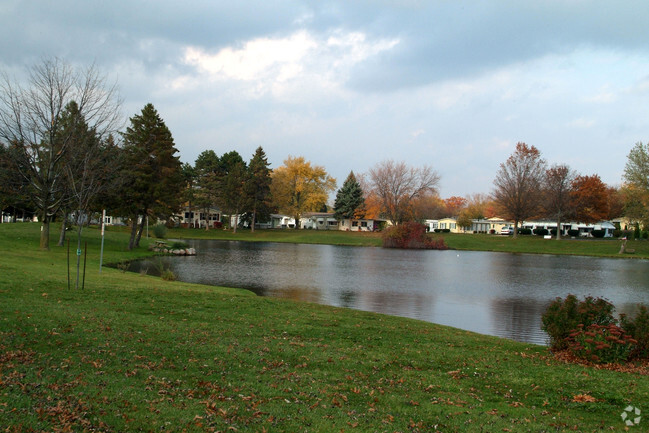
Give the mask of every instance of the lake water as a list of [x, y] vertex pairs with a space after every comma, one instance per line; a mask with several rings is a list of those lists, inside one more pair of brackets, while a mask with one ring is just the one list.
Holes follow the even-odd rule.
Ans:
[[[617, 306], [617, 312], [634, 314], [639, 303], [649, 304], [649, 261], [639, 260], [461, 251], [404, 250], [364, 247], [201, 240], [187, 242], [198, 251], [198, 255], [190, 257], [167, 257], [163, 259], [182, 281], [248, 289], [262, 296], [272, 296], [413, 318], [491, 335], [540, 344], [546, 344], [546, 335], [540, 330], [540, 318], [547, 305], [555, 298], [568, 295], [604, 297]], [[153, 274], [155, 267], [146, 261], [132, 265], [131, 270], [138, 271], [143, 267]]]

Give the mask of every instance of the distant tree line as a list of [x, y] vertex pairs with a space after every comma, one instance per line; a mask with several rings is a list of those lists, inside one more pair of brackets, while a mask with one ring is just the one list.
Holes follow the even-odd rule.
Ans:
[[[403, 162], [388, 160], [378, 163], [363, 174], [351, 173], [337, 191], [336, 182], [325, 169], [298, 156], [288, 156], [279, 167], [272, 169], [263, 148], [259, 146], [248, 162], [235, 150], [218, 155], [212, 150], [204, 150], [192, 164], [182, 164], [171, 132], [152, 103], [123, 123], [120, 112], [121, 102], [116, 88], [92, 66], [86, 69], [76, 69], [58, 59], [47, 59], [30, 69], [27, 81], [20, 82], [4, 74], [0, 78], [0, 208], [13, 207], [33, 211], [42, 225], [40, 247], [49, 250], [49, 224], [55, 218], [62, 222], [58, 245], [63, 245], [67, 227], [77, 226], [77, 241], [80, 249], [81, 231], [92, 215], [106, 209], [110, 215], [124, 217], [131, 225], [129, 248], [137, 248], [148, 218], [172, 223], [182, 208], [199, 209], [207, 216], [213, 208], [233, 218], [233, 231], [243, 224], [254, 230], [256, 223], [268, 221], [272, 212], [293, 216], [297, 228], [305, 212], [332, 211], [336, 219], [382, 219], [394, 224], [453, 216], [461, 227], [470, 227], [472, 220], [497, 216], [513, 221], [516, 225], [532, 218], [549, 218], [561, 225], [562, 221], [596, 222], [624, 215], [639, 227], [649, 227], [649, 146], [638, 142], [629, 154], [621, 188], [606, 186], [597, 175], [580, 175], [565, 164], [549, 166], [536, 147], [519, 142], [512, 155], [499, 166], [491, 195], [477, 194], [467, 197], [440, 198], [438, 194], [439, 174], [429, 166], [413, 167]], [[327, 203], [333, 195], [335, 199], [332, 206]]]

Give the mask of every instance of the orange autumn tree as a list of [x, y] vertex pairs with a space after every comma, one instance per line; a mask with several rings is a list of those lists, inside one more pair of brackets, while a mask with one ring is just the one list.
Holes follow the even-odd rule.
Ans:
[[598, 175], [592, 175], [588, 176], [576, 176], [572, 184], [571, 200], [574, 208], [574, 216], [577, 221], [590, 224], [605, 220], [609, 212], [609, 197], [607, 185], [603, 183]]
[[304, 212], [315, 211], [327, 202], [329, 194], [336, 189], [336, 180], [327, 174], [324, 167], [311, 164], [302, 157], [288, 156], [283, 165], [274, 170], [271, 175], [271, 194], [280, 212], [295, 216], [295, 229], [300, 228], [300, 218]]
[[453, 196], [448, 198], [444, 199], [445, 211], [445, 216], [450, 217], [457, 217], [467, 204], [467, 199], [457, 196]]

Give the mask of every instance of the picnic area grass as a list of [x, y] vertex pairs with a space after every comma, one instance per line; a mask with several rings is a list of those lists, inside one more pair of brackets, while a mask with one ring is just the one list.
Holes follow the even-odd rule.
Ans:
[[[106, 268], [99, 274], [99, 230], [83, 230], [88, 246], [85, 290], [67, 289], [66, 247], [55, 247], [56, 229], [52, 230], [52, 251], [38, 251], [38, 224], [1, 224], [0, 229], [0, 420], [2, 432], [79, 431], [123, 432], [130, 431], [302, 431], [470, 432], [489, 431], [625, 431], [621, 415], [628, 405], [644, 408], [649, 398], [649, 379], [645, 376], [563, 363], [552, 358], [547, 348], [408, 319], [279, 299], [255, 297], [247, 291], [183, 283]], [[144, 247], [134, 253], [126, 251], [127, 235], [118, 229], [106, 231], [104, 261], [117, 262], [149, 254]]]

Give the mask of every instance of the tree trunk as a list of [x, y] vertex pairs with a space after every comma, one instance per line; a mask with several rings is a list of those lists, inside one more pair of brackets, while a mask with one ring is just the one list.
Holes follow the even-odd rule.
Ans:
[[64, 246], [65, 241], [67, 224], [68, 220], [68, 214], [69, 213], [65, 212], [63, 217], [58, 245], [56, 245], [60, 247]]
[[557, 229], [556, 240], [560, 240], [561, 238], [561, 218], [558, 217], [557, 220]]
[[251, 229], [251, 233], [253, 233], [255, 232], [256, 214], [256, 206], [254, 206], [252, 212], [252, 216]]
[[135, 240], [137, 232], [137, 214], [133, 219], [132, 223], [131, 232], [130, 236], [128, 249], [131, 250], [134, 248], [135, 244]]
[[49, 250], [49, 243], [50, 223], [48, 215], [47, 217], [47, 212], [43, 209], [42, 214], [42, 220], [40, 242], [40, 250]]
[[518, 232], [518, 221], [516, 218], [514, 221], [514, 225], [513, 238], [517, 238]]
[[80, 273], [80, 269], [81, 247], [81, 239], [83, 224], [79, 220], [79, 216], [77, 219], [77, 250], [76, 254], [77, 258], [76, 263], [76, 278], [75, 289], [79, 289]]
[[144, 228], [146, 221], [146, 219], [147, 217], [145, 212], [142, 217], [142, 221], [141, 221], [139, 229], [137, 235], [135, 243], [135, 248], [139, 247], [140, 241]]

